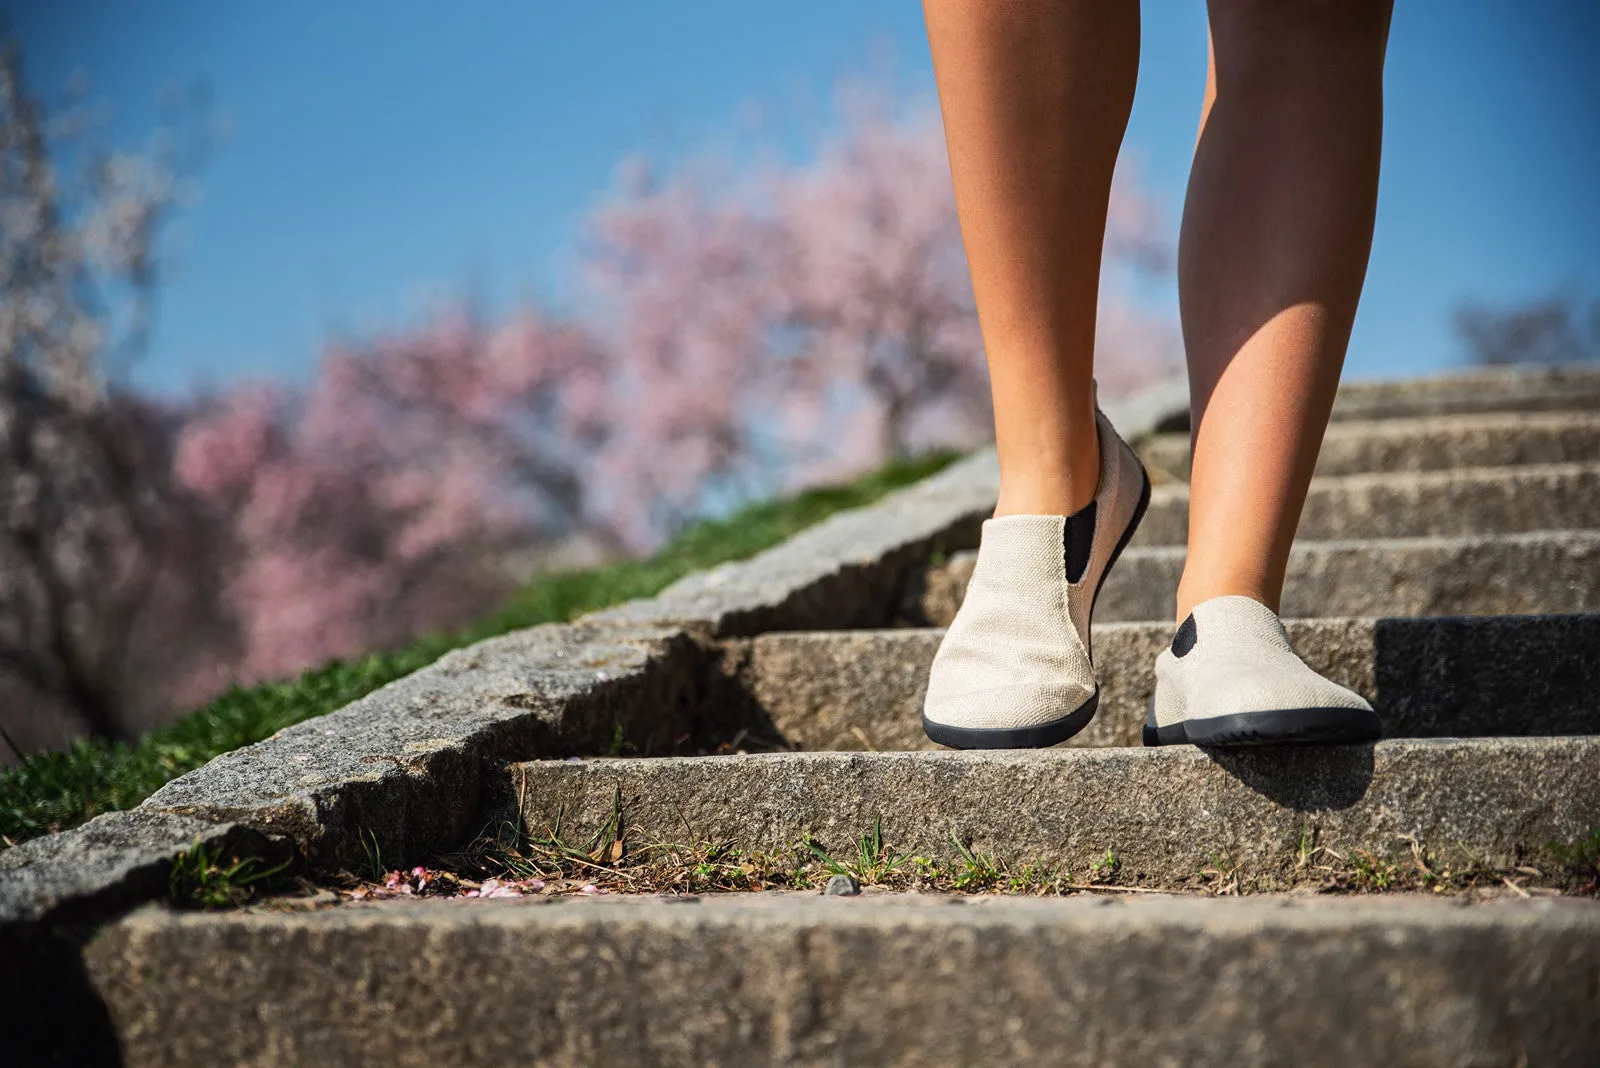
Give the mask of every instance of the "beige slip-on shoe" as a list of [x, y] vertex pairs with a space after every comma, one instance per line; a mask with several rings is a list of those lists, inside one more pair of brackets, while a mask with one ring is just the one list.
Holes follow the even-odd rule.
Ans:
[[1376, 740], [1381, 734], [1380, 720], [1363, 697], [1318, 675], [1293, 652], [1281, 620], [1270, 608], [1247, 596], [1220, 596], [1198, 604], [1177, 630], [1172, 646], [1157, 656], [1156, 685], [1143, 735], [1146, 746], [1187, 743], [1215, 747], [1311, 743], [1356, 743]]
[[1033, 748], [1054, 745], [1083, 729], [1093, 716], [1099, 692], [1092, 662], [1090, 623], [1093, 604], [1106, 575], [1133, 534], [1149, 502], [1149, 480], [1140, 460], [1097, 410], [1101, 468], [1099, 489], [1090, 505], [1075, 515], [1013, 515], [985, 520], [975, 567], [964, 599], [934, 658], [921, 721], [930, 740], [957, 749]]

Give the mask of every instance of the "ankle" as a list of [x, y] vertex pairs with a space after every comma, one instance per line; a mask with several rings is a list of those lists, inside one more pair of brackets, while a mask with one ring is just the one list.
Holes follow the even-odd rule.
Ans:
[[1280, 609], [1280, 595], [1270, 593], [1265, 589], [1264, 584], [1238, 580], [1221, 580], [1191, 584], [1185, 579], [1180, 584], [1177, 594], [1175, 622], [1179, 625], [1189, 616], [1195, 606], [1218, 597], [1229, 596], [1240, 596], [1249, 598], [1263, 604], [1276, 615]]
[[1086, 433], [1077, 434], [1075, 440], [1064, 443], [1064, 447], [1046, 452], [1036, 451], [1025, 456], [1022, 462], [1002, 462], [1000, 493], [994, 516], [1030, 514], [1071, 516], [1089, 506], [1098, 493], [1101, 469], [1100, 446], [1097, 427], [1090, 420]]

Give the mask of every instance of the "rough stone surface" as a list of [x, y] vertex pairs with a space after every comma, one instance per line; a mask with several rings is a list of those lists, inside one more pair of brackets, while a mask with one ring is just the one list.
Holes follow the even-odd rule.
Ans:
[[1583, 366], [1481, 369], [1461, 374], [1395, 381], [1350, 382], [1340, 386], [1331, 418], [1335, 421], [1389, 418], [1408, 418], [1485, 412], [1600, 411], [1600, 370]]
[[626, 834], [634, 841], [715, 842], [747, 849], [785, 849], [809, 832], [830, 849], [845, 850], [879, 818], [885, 842], [895, 851], [953, 859], [955, 837], [1009, 863], [1063, 864], [1080, 873], [1112, 850], [1124, 876], [1157, 886], [1187, 880], [1209, 865], [1225, 862], [1245, 873], [1280, 874], [1303, 838], [1337, 851], [1360, 848], [1381, 856], [1398, 853], [1405, 835], [1459, 862], [1463, 851], [1494, 864], [1510, 864], [1543, 858], [1550, 842], [1576, 842], [1600, 823], [1600, 738], [1394, 740], [1366, 746], [1204, 752], [1193, 747], [1074, 749], [1036, 751], [764, 754], [724, 757], [537, 762], [510, 767], [501, 796], [520, 808], [527, 826], [542, 833], [560, 823], [567, 840], [582, 844], [608, 820], [619, 788]]
[[[1359, 617], [1574, 613], [1600, 610], [1600, 531], [1569, 530], [1483, 537], [1385, 539], [1297, 543], [1292, 551], [1282, 604], [1284, 617], [1346, 616]], [[1103, 622], [1172, 619], [1185, 554], [1182, 547], [1129, 548], [1109, 575], [1096, 606], [1095, 618]], [[975, 553], [960, 553], [933, 570], [917, 608], [926, 625], [945, 626], [952, 620], [971, 574]]]
[[[1287, 624], [1294, 648], [1316, 671], [1374, 701], [1389, 737], [1600, 734], [1600, 614], [1554, 616], [1290, 620]], [[919, 720], [929, 667], [943, 632], [934, 628], [875, 631], [777, 633], [731, 643], [725, 658], [750, 703], [747, 715], [755, 735], [801, 750], [910, 750], [938, 748], [923, 733]], [[1100, 701], [1092, 723], [1066, 744], [1076, 747], [1137, 745], [1154, 685], [1153, 660], [1172, 638], [1170, 623], [1106, 623], [1094, 627], [1094, 648], [1100, 679]]]
[[[1600, 462], [1411, 473], [1381, 473], [1313, 479], [1296, 536], [1302, 542], [1313, 541], [1438, 536], [1446, 537], [1600, 527]], [[1146, 514], [1130, 545], [1183, 545], [1187, 539], [1189, 492], [1186, 484], [1155, 486]]]
[[[1380, 472], [1410, 472], [1448, 469], [1590, 462], [1600, 460], [1600, 413], [1524, 413], [1520, 412], [1410, 419], [1340, 422], [1329, 426], [1315, 467], [1317, 476], [1334, 476]], [[1189, 470], [1189, 436], [1184, 433], [1153, 435], [1139, 449], [1147, 464], [1187, 481]]]
[[405, 904], [289, 915], [136, 913], [87, 946], [85, 987], [103, 1001], [99, 1024], [133, 1066], [436, 1064], [455, 1063], [712, 1065], [977, 1064], [1312, 1066], [1589, 1065], [1599, 1045], [1600, 908], [1588, 901], [1509, 902], [1472, 906], [1390, 899], [960, 899], [906, 896], [844, 898], [768, 894], [729, 898]]
[[283, 846], [237, 826], [138, 810], [105, 814], [66, 832], [26, 842], [0, 855], [0, 926], [37, 921], [76, 922], [115, 912], [117, 908], [165, 893], [170, 859], [199, 842], [209, 848], [222, 849], [248, 844], [251, 853], [265, 858], [286, 852]]
[[640, 753], [664, 751], [685, 728], [695, 700], [700, 649], [685, 636], [669, 629], [550, 625], [523, 630], [450, 653], [433, 664], [326, 716], [291, 726], [266, 741], [228, 753], [165, 785], [143, 804], [143, 810], [239, 823], [296, 840], [318, 869], [357, 868], [365, 857], [363, 841], [375, 841], [393, 864], [454, 842], [475, 828], [485, 771], [520, 755], [558, 756], [574, 752], [602, 752], [619, 736]]

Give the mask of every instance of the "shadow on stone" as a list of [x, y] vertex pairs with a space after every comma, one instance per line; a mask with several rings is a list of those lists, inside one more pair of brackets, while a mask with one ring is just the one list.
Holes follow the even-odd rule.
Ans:
[[0, 928], [0, 1031], [0, 1061], [14, 1066], [55, 1065], [91, 1068], [108, 1065], [121, 1065], [124, 1061], [111, 1016], [85, 969], [80, 947], [75, 940], [30, 924]]
[[1592, 696], [1600, 690], [1600, 613], [1565, 615], [1378, 619], [1374, 631], [1375, 704], [1389, 737], [1474, 737], [1590, 734], [1600, 731], [1600, 714]]
[[1206, 749], [1202, 751], [1225, 772], [1248, 788], [1277, 804], [1296, 811], [1312, 811], [1349, 808], [1363, 799], [1371, 783], [1374, 772], [1374, 745], [1338, 746], [1291, 746], [1228, 750]]

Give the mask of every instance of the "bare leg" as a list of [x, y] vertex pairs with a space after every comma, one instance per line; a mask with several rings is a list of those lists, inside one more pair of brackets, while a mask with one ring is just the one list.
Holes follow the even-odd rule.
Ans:
[[924, 7], [951, 163], [954, 188], [990, 371], [1001, 479], [998, 514], [1071, 514], [1093, 500], [1100, 471], [1091, 386], [1097, 291], [1112, 172], [1131, 106], [1138, 69], [1139, 7], [1130, 0], [925, 0]]
[[1179, 290], [1194, 419], [1188, 554], [1176, 608], [1181, 621], [1198, 602], [1226, 594], [1246, 595], [1278, 609], [1290, 549], [1338, 381], [1370, 251], [1381, 144], [1382, 72], [1391, 4], [1388, 0], [1210, 0], [1211, 66], [1180, 236]]

